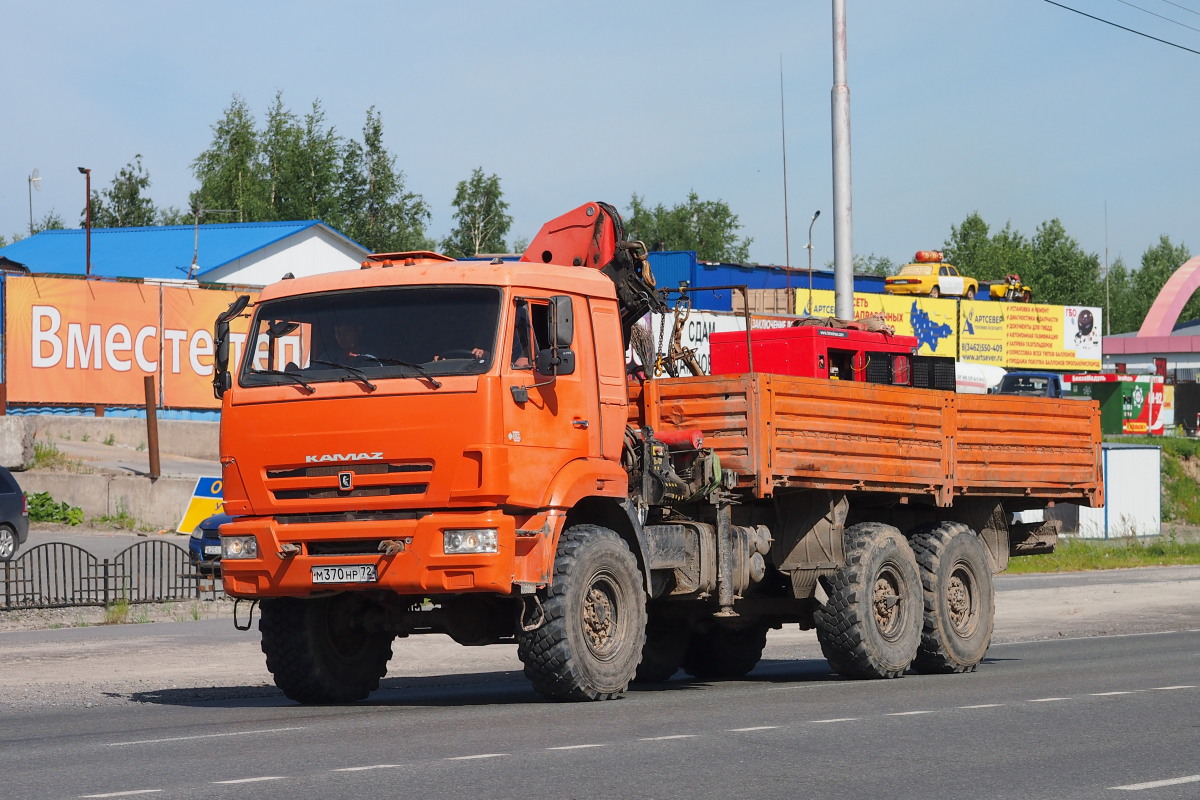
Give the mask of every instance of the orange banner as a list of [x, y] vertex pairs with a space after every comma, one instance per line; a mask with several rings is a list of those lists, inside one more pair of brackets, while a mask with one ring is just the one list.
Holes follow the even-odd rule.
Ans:
[[[141, 406], [145, 404], [144, 377], [156, 375], [161, 406], [179, 408], [218, 408], [211, 389], [213, 355], [212, 328], [215, 317], [236, 297], [229, 291], [126, 282], [11, 276], [6, 279], [5, 377], [8, 400], [13, 403]], [[248, 321], [241, 318], [233, 326], [244, 335]], [[236, 342], [232, 356], [241, 355]]]

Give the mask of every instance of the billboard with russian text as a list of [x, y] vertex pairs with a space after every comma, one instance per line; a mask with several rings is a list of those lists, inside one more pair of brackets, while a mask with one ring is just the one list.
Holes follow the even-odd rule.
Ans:
[[[6, 278], [5, 379], [9, 403], [92, 405], [145, 405], [144, 377], [155, 376], [161, 405], [179, 408], [217, 408], [219, 403], [212, 394], [213, 347], [212, 330], [214, 319], [236, 296], [230, 291], [129, 282], [14, 276]], [[241, 356], [248, 320], [241, 318], [234, 320], [231, 359]]]

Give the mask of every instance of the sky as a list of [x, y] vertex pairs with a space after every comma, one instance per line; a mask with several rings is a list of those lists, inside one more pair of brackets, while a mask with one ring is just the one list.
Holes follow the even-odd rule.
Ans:
[[[814, 211], [813, 260], [818, 268], [833, 261], [831, 91], [833, 82], [832, 1], [824, 0], [509, 2], [311, 2], [28, 2], [0, 0], [5, 39], [4, 118], [0, 128], [0, 234], [12, 238], [52, 209], [77, 228], [86, 193], [78, 166], [92, 168], [93, 191], [107, 188], [120, 169], [141, 153], [155, 205], [184, 207], [197, 184], [190, 167], [236, 94], [244, 99], [260, 124], [277, 93], [301, 117], [319, 100], [329, 125], [358, 140], [369, 107], [382, 114], [385, 145], [433, 213], [427, 234], [441, 239], [451, 231], [454, 187], [477, 167], [498, 175], [514, 221], [509, 240], [533, 237], [543, 222], [591, 200], [606, 201], [626, 212], [635, 193], [650, 205], [683, 203], [692, 190], [705, 200], [723, 200], [739, 218], [754, 263], [805, 266], [808, 225]], [[1031, 237], [1040, 223], [1057, 217], [1086, 252], [1133, 266], [1163, 234], [1200, 252], [1200, 55], [1101, 23], [1042, 0], [847, 0], [854, 252], [904, 263], [919, 249], [938, 248], [972, 211], [997, 231], [1007, 223]], [[1065, 5], [1200, 52], [1200, 0], [1060, 0]], [[37, 168], [40, 191], [31, 191], [29, 177]]]

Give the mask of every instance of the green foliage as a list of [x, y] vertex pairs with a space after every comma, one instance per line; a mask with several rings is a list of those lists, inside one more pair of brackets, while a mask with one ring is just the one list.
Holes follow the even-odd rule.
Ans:
[[[133, 160], [118, 172], [109, 188], [99, 192], [92, 191], [92, 226], [99, 228], [140, 227], [154, 225], [158, 213], [151, 198], [142, 195], [150, 187], [150, 179], [142, 164], [142, 156], [138, 153]], [[86, 211], [80, 225], [86, 217]]]
[[65, 502], [55, 502], [48, 492], [39, 492], [32, 494], [26, 494], [30, 520], [37, 522], [48, 522], [65, 523], [72, 526], [81, 524], [85, 518], [82, 509], [71, 506]]
[[64, 453], [52, 442], [35, 441], [32, 468], [56, 471], [80, 472], [84, 469], [81, 460], [71, 458]]
[[627, 239], [645, 242], [650, 251], [677, 250], [694, 250], [700, 260], [728, 263], [746, 263], [749, 259], [750, 238], [738, 239], [737, 232], [742, 227], [738, 218], [723, 201], [701, 201], [696, 192], [692, 191], [685, 202], [668, 208], [661, 204], [650, 209], [636, 193], [631, 198], [629, 212], [625, 220]]
[[113, 446], [116, 440], [115, 438], [115, 434], [110, 433], [103, 441], [103, 444], [109, 446]]
[[1133, 537], [1115, 540], [1088, 540], [1071, 537], [1061, 537], [1054, 553], [1013, 558], [1009, 561], [1008, 573], [1057, 572], [1182, 564], [1200, 564], [1200, 542], [1182, 542], [1169, 535], [1146, 540]]
[[329, 126], [319, 99], [302, 119], [285, 107], [281, 93], [277, 95], [260, 132], [245, 101], [236, 94], [223, 119], [213, 126], [213, 143], [192, 162], [193, 171], [201, 186], [191, 199], [194, 216], [218, 215], [218, 221], [275, 221], [320, 219], [376, 253], [432, 248], [424, 232], [431, 214], [420, 195], [405, 191], [404, 174], [395, 169], [395, 158], [384, 148], [382, 119], [373, 106], [367, 113], [362, 142], [345, 139]]
[[484, 176], [482, 168], [475, 168], [469, 179], [458, 182], [455, 197], [452, 202], [456, 227], [443, 242], [443, 247], [447, 255], [454, 257], [467, 257], [485, 253], [504, 253], [506, 248], [504, 240], [512, 224], [512, 217], [507, 214], [508, 203], [504, 201], [499, 179], [497, 175]]
[[425, 229], [430, 217], [430, 210], [420, 195], [405, 191], [404, 173], [395, 169], [395, 157], [384, 148], [382, 119], [373, 106], [367, 113], [362, 133], [363, 142], [349, 141], [344, 148], [341, 167], [341, 201], [338, 215], [330, 221], [337, 229], [375, 252], [398, 252], [414, 250], [435, 249], [435, 244], [426, 238]]

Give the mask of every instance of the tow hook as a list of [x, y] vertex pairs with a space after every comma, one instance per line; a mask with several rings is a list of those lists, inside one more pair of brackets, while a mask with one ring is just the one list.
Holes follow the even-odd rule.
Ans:
[[233, 618], [235, 629], [242, 631], [247, 631], [251, 627], [254, 610], [259, 600], [249, 600], [249, 611], [247, 619], [244, 625], [240, 624], [238, 620], [238, 607], [244, 598], [235, 598], [233, 613]]
[[524, 632], [531, 632], [542, 626], [545, 622], [545, 613], [539, 596], [535, 594], [522, 596], [518, 622], [520, 629]]

